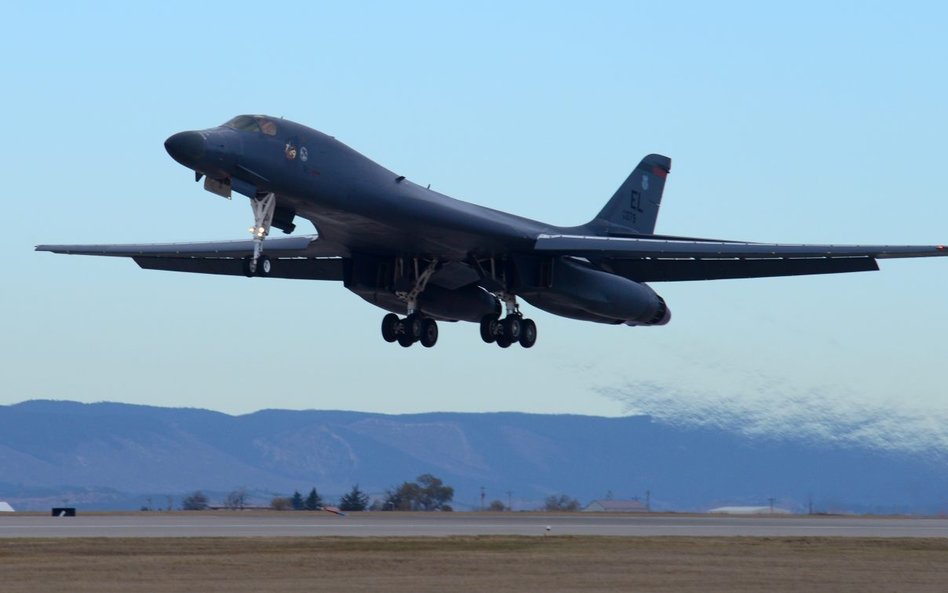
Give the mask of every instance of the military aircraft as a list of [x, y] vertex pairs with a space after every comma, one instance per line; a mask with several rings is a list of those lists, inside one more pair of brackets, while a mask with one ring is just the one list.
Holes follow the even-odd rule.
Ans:
[[[877, 270], [877, 259], [948, 255], [944, 246], [854, 246], [751, 243], [653, 234], [671, 160], [659, 154], [646, 155], [591, 222], [573, 227], [559, 227], [460, 201], [419, 185], [379, 165], [330, 136], [288, 120], [261, 115], [240, 115], [215, 128], [175, 133], [164, 142], [170, 157], [191, 170], [207, 191], [228, 198], [235, 193], [248, 197], [254, 216], [251, 240], [191, 243], [111, 245], [39, 245], [36, 250], [56, 253], [129, 257], [144, 269], [247, 276], [341, 281], [345, 287], [372, 304], [389, 311], [380, 324], [383, 339], [408, 347], [417, 342], [428, 348], [438, 342], [438, 321], [466, 321], [479, 324], [482, 341], [506, 348], [514, 344], [530, 349], [537, 340], [537, 324], [521, 314], [517, 297], [544, 311], [579, 320], [634, 326], [665, 325], [672, 317], [668, 305], [647, 283], [659, 282], [822, 274]], [[272, 227], [291, 234], [299, 217], [314, 224], [317, 234], [267, 239]]]

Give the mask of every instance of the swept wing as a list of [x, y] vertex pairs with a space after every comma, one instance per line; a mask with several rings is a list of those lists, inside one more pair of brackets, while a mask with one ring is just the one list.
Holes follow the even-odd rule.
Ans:
[[[131, 257], [142, 269], [148, 269], [226, 275], [245, 275], [244, 260], [252, 256], [255, 242], [249, 240], [183, 243], [68, 245], [38, 245], [35, 250], [64, 254], [122, 257]], [[349, 252], [341, 246], [321, 240], [315, 235], [295, 237], [273, 238], [267, 240], [267, 251], [280, 264], [271, 272], [273, 277], [298, 279], [343, 280], [343, 259]]]
[[704, 280], [822, 274], [878, 270], [877, 259], [948, 256], [945, 246], [909, 246], [782, 244], [718, 241], [695, 239], [611, 237], [551, 234], [538, 236], [534, 249], [539, 253], [585, 258], [598, 263], [625, 277], [641, 282]]

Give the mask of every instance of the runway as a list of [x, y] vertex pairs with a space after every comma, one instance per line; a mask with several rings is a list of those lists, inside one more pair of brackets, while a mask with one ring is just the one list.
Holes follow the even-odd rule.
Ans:
[[881, 538], [948, 538], [948, 518], [882, 518], [794, 516], [717, 516], [614, 514], [467, 513], [353, 513], [344, 517], [323, 513], [293, 512], [238, 512], [91, 514], [68, 518], [20, 514], [0, 515], [0, 538], [139, 537], [437, 537], [493, 535], [552, 536], [558, 535], [643, 537], [658, 536], [712, 537], [858, 537]]

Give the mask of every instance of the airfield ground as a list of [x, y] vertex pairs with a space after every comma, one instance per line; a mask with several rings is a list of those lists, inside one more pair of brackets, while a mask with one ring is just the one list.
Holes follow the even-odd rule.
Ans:
[[944, 592], [948, 577], [948, 539], [900, 538], [717, 538], [713, 537], [483, 536], [435, 538], [268, 537], [188, 538], [0, 538], [0, 588], [4, 593], [67, 591], [76, 593], [131, 592], [168, 593], [201, 591], [206, 593], [348, 591], [423, 592], [615, 592], [626, 591], [725, 592], [870, 592], [895, 591]]

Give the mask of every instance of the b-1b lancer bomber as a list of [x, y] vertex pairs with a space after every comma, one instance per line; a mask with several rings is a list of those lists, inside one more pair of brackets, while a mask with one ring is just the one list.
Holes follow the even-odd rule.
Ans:
[[[172, 158], [193, 171], [206, 190], [229, 199], [235, 192], [249, 199], [254, 219], [251, 240], [191, 243], [113, 245], [40, 245], [36, 250], [70, 254], [131, 257], [141, 268], [200, 273], [337, 281], [367, 301], [389, 312], [380, 323], [383, 339], [408, 347], [417, 342], [428, 348], [438, 341], [438, 321], [466, 321], [479, 324], [482, 340], [506, 348], [514, 344], [530, 349], [537, 340], [537, 325], [521, 313], [518, 297], [549, 313], [580, 320], [634, 326], [665, 325], [672, 317], [668, 305], [647, 283], [658, 282], [822, 274], [877, 270], [877, 259], [948, 255], [944, 246], [856, 246], [767, 244], [659, 235], [653, 233], [671, 161], [667, 156], [646, 155], [593, 220], [575, 227], [559, 227], [460, 201], [419, 185], [379, 165], [328, 135], [281, 118], [242, 114], [217, 127], [174, 134], [164, 144]], [[268, 239], [273, 227], [291, 235], [299, 217], [314, 224], [317, 234]]]

